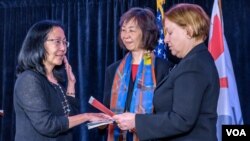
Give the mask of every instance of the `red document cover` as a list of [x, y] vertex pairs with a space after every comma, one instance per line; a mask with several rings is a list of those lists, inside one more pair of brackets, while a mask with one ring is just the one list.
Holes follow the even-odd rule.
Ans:
[[93, 97], [91, 96], [89, 100], [89, 103], [96, 108], [106, 114], [112, 116], [114, 115], [114, 113], [100, 102]]

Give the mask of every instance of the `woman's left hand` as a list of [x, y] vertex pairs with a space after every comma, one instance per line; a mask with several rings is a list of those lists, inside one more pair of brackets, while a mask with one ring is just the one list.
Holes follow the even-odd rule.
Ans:
[[113, 118], [116, 122], [118, 126], [121, 130], [133, 130], [135, 127], [135, 114], [133, 113], [122, 113], [124, 114], [120, 114], [113, 116]]

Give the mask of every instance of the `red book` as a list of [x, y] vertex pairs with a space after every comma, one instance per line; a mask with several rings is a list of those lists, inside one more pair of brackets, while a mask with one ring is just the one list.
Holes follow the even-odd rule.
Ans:
[[89, 100], [89, 103], [96, 108], [106, 114], [112, 116], [114, 115], [114, 113], [100, 102], [93, 97], [91, 96]]

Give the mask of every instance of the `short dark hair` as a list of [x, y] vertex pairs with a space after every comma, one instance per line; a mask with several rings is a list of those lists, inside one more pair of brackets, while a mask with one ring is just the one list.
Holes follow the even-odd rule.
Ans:
[[[23, 42], [18, 58], [17, 74], [19, 74], [26, 70], [34, 70], [46, 76], [45, 67], [43, 63], [43, 62], [46, 58], [46, 51], [44, 47], [44, 44], [47, 39], [47, 36], [50, 31], [55, 27], [59, 27], [63, 29], [64, 30], [63, 26], [60, 22], [51, 20], [43, 20], [34, 24], [29, 30]], [[63, 77], [60, 77], [60, 69], [63, 67], [58, 66], [54, 68], [53, 72], [55, 76], [59, 81]]]
[[125, 48], [125, 46], [121, 39], [121, 27], [125, 21], [126, 22], [127, 22], [131, 20], [135, 20], [137, 23], [142, 32], [142, 47], [144, 47], [144, 49], [152, 51], [155, 47], [156, 46], [159, 34], [159, 31], [156, 23], [156, 19], [154, 13], [148, 8], [146, 8], [134, 7], [130, 9], [121, 16], [119, 24], [120, 25], [120, 29], [118, 41], [120, 46], [123, 48]]

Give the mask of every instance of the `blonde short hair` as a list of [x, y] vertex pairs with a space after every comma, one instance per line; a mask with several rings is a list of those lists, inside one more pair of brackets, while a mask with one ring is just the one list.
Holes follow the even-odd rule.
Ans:
[[190, 27], [192, 32], [193, 33], [188, 33], [189, 35], [197, 40], [201, 40], [200, 39], [204, 40], [207, 38], [209, 31], [210, 21], [208, 16], [205, 12], [200, 6], [195, 4], [181, 3], [182, 4], [178, 4], [169, 9], [165, 14], [165, 18], [167, 18], [171, 21], [184, 28], [189, 32], [190, 32], [189, 29]]

